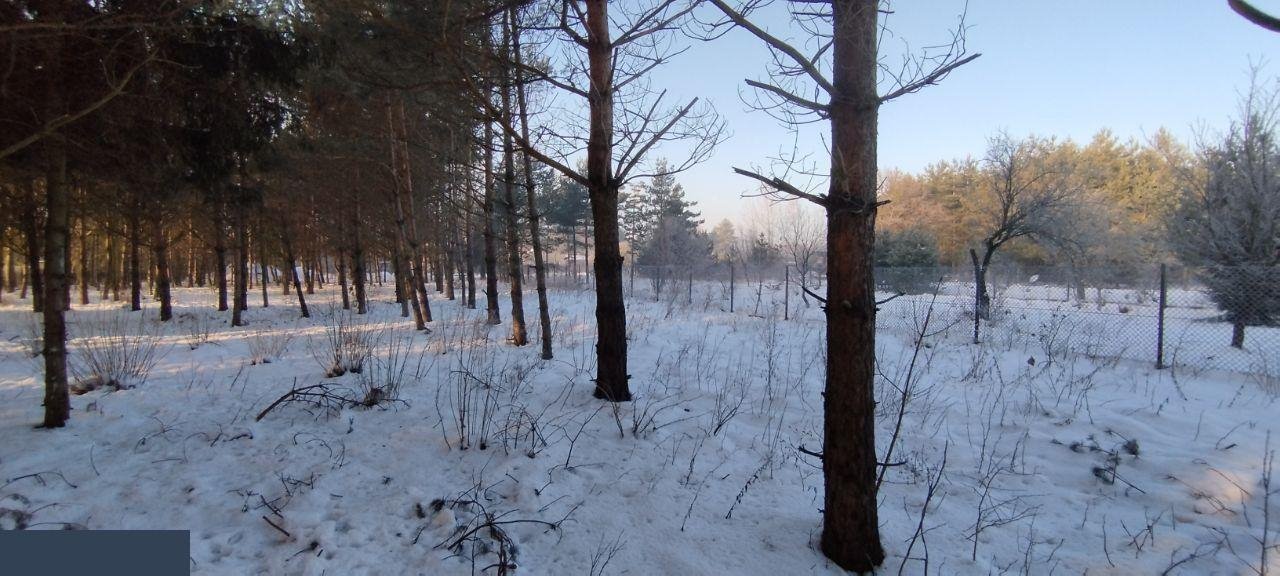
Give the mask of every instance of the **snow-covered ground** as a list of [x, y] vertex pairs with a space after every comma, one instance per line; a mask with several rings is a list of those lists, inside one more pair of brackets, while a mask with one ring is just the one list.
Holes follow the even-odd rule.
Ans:
[[[207, 290], [178, 289], [176, 321], [160, 327], [153, 308], [131, 315], [108, 301], [70, 312], [73, 355], [91, 336], [130, 331], [133, 342], [159, 342], [153, 370], [136, 388], [74, 395], [72, 421], [64, 430], [40, 430], [41, 364], [27, 353], [36, 325], [26, 303], [5, 296], [0, 324], [0, 526], [191, 529], [194, 574], [493, 574], [504, 561], [526, 574], [838, 574], [814, 547], [821, 524], [822, 471], [799, 447], [820, 448], [823, 349], [820, 312], [792, 300], [792, 319], [782, 320], [775, 286], [740, 291], [735, 314], [723, 310], [723, 286], [707, 283], [675, 302], [655, 302], [639, 294], [628, 302], [633, 402], [614, 406], [591, 398], [594, 332], [592, 293], [561, 288], [551, 293], [556, 359], [538, 360], [536, 308], [526, 310], [533, 344], [518, 349], [504, 342], [510, 325], [486, 326], [483, 313], [436, 298], [431, 334], [414, 333], [384, 290], [375, 291], [367, 318], [335, 312], [333, 291], [311, 296], [313, 319], [300, 320], [292, 301], [272, 291], [272, 307], [247, 312], [248, 327], [230, 328]], [[879, 341], [879, 450], [891, 464], [880, 491], [885, 573], [1160, 574], [1254, 574], [1263, 569], [1263, 542], [1271, 548], [1267, 569], [1280, 572], [1280, 493], [1268, 499], [1262, 485], [1264, 448], [1280, 414], [1266, 378], [1180, 365], [1157, 372], [1149, 361], [1081, 352], [1077, 344], [1095, 329], [1054, 327], [1052, 313], [1025, 321], [996, 320], [977, 346], [958, 305], [936, 307], [914, 367], [915, 335], [928, 314], [928, 297], [902, 297], [884, 306]], [[290, 389], [327, 383], [330, 395], [362, 399], [369, 387], [400, 380], [397, 397], [368, 408], [285, 402], [256, 417]], [[341, 322], [373, 345], [362, 373], [326, 378], [329, 336]], [[890, 449], [904, 387], [910, 389], [899, 436]]]

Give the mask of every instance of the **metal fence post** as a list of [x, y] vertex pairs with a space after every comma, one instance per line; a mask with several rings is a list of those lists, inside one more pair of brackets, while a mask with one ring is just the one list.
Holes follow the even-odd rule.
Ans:
[[1162, 369], [1165, 367], [1164, 360], [1164, 326], [1165, 312], [1167, 305], [1167, 288], [1166, 265], [1162, 263], [1159, 269], [1159, 293], [1157, 323], [1157, 327], [1156, 360], [1155, 365], [1156, 369]]
[[789, 265], [784, 266], [784, 321], [789, 320]]
[[693, 301], [692, 297], [693, 287], [693, 272], [691, 267], [688, 273], [688, 304], [692, 305]]

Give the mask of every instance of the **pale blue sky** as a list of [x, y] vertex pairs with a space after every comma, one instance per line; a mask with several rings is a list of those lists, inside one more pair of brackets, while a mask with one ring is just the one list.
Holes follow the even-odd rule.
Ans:
[[[1224, 0], [970, 0], [968, 8], [968, 49], [984, 56], [950, 76], [944, 83], [887, 104], [881, 109], [879, 159], [881, 170], [896, 167], [914, 172], [937, 160], [982, 154], [986, 136], [1002, 128], [1017, 136], [1032, 133], [1087, 141], [1098, 129], [1109, 128], [1120, 138], [1144, 138], [1163, 125], [1185, 140], [1191, 137], [1195, 126], [1218, 127], [1233, 112], [1238, 91], [1246, 85], [1250, 60], [1267, 59], [1269, 76], [1280, 76], [1280, 35], [1254, 26], [1231, 12]], [[654, 77], [654, 85], [686, 97], [699, 96], [712, 100], [733, 133], [708, 162], [679, 177], [692, 199], [697, 201], [709, 226], [726, 217], [734, 220], [744, 204], [740, 194], [754, 189], [753, 182], [731, 173], [731, 165], [765, 165], [769, 156], [792, 144], [787, 132], [764, 113], [747, 111], [739, 95], [745, 78], [763, 78], [767, 52], [746, 32], [736, 31], [712, 43], [696, 44]], [[920, 46], [945, 41], [965, 3], [955, 0], [897, 0], [890, 25], [899, 38]], [[821, 141], [810, 135], [800, 143], [822, 160]], [[1256, 0], [1255, 5], [1280, 14], [1280, 0]], [[765, 23], [772, 31], [785, 30], [786, 20]]]

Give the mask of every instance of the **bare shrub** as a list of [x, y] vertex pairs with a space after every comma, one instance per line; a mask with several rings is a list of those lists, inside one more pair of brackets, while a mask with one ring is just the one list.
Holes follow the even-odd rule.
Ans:
[[[440, 392], [446, 393], [451, 415], [450, 420], [459, 448], [465, 450], [475, 446], [482, 450], [487, 450], [499, 407], [498, 373], [494, 364], [493, 352], [488, 345], [473, 346], [469, 345], [461, 348], [450, 374], [451, 386], [443, 387], [437, 391], [437, 408], [439, 412]], [[446, 434], [446, 443], [452, 444]], [[477, 332], [484, 329], [477, 325]]]
[[[371, 407], [391, 402], [402, 402], [399, 398], [400, 390], [407, 379], [421, 373], [421, 363], [424, 356], [419, 350], [416, 355], [412, 332], [406, 336], [392, 329], [387, 329], [386, 333], [376, 341], [380, 354], [369, 354], [370, 361], [363, 363], [363, 368], [358, 372], [361, 394], [357, 402], [360, 406]], [[413, 373], [407, 372], [416, 357], [417, 364]]]
[[30, 358], [34, 358], [40, 356], [43, 350], [43, 339], [42, 335], [43, 329], [41, 324], [42, 320], [41, 314], [37, 313], [31, 313], [29, 314], [22, 314], [23, 320], [19, 327], [19, 338], [26, 356]]
[[79, 333], [72, 346], [74, 355], [71, 367], [76, 382], [72, 387], [73, 392], [80, 394], [100, 388], [115, 390], [132, 388], [144, 384], [149, 374], [162, 355], [159, 349], [159, 327], [142, 316], [118, 313], [79, 322], [75, 326]]
[[254, 365], [270, 363], [279, 359], [284, 355], [293, 339], [292, 330], [269, 331], [260, 329], [252, 332], [249, 337], [249, 349], [250, 363]]
[[644, 392], [635, 395], [631, 404], [632, 411], [631, 418], [631, 430], [634, 437], [643, 437], [665, 426], [694, 418], [696, 414], [675, 419], [665, 422], [659, 422], [659, 418], [666, 413], [681, 406], [684, 401], [679, 395], [658, 390], [656, 385], [651, 383]]
[[725, 366], [724, 371], [724, 376], [719, 387], [714, 390], [714, 403], [709, 415], [710, 421], [707, 431], [710, 436], [716, 435], [735, 417], [739, 414], [749, 392], [749, 378], [750, 362], [738, 361]]
[[327, 377], [338, 377], [348, 373], [361, 373], [370, 354], [384, 330], [372, 329], [365, 324], [355, 321], [349, 311], [337, 309], [332, 304], [325, 315], [326, 323], [322, 339], [308, 338], [308, 347], [312, 356], [320, 365]]
[[182, 314], [178, 316], [178, 323], [182, 326], [184, 339], [190, 349], [195, 350], [204, 344], [210, 342], [215, 320], [207, 314], [200, 312]]

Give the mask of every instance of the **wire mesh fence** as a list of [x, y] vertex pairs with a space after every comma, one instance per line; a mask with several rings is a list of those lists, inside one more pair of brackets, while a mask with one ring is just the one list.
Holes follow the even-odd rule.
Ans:
[[[877, 268], [878, 330], [910, 336], [918, 325], [922, 310], [932, 302], [935, 326], [945, 326], [959, 338], [984, 340], [1023, 338], [1092, 357], [1135, 360], [1159, 367], [1177, 366], [1201, 370], [1224, 370], [1280, 380], [1280, 268], [1246, 269], [1236, 267], [1196, 268], [1154, 265], [1125, 268], [1096, 268], [1001, 266], [988, 269], [985, 278], [990, 303], [983, 307], [972, 268]], [[782, 265], [760, 266], [726, 263], [702, 266], [626, 266], [623, 288], [628, 299], [790, 320], [819, 320], [822, 315], [813, 296], [825, 294], [825, 278], [819, 273]]]

